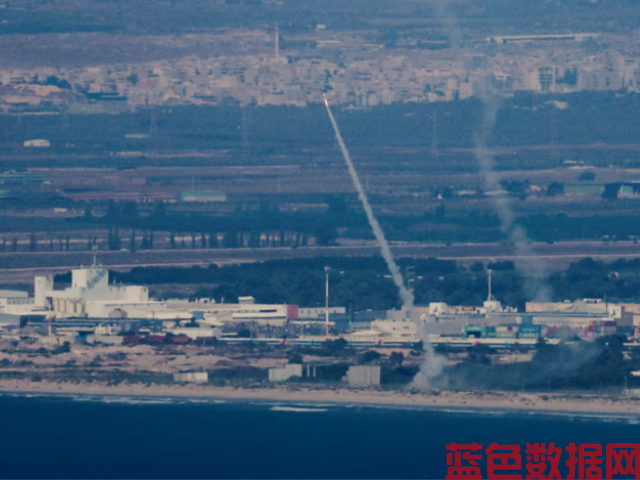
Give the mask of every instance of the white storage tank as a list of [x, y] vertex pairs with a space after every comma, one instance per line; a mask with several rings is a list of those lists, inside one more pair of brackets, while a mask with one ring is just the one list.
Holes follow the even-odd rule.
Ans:
[[53, 280], [53, 276], [36, 276], [34, 280], [34, 308], [39, 309], [48, 309], [48, 304], [46, 296], [46, 292], [53, 290], [54, 284]]

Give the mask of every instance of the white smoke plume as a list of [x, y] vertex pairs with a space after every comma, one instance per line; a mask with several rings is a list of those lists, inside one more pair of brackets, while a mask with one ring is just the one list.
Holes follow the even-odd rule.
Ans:
[[[509, 202], [508, 198], [495, 194], [492, 199], [503, 230], [515, 246], [516, 254], [521, 258], [527, 273], [527, 288], [536, 301], [549, 301], [548, 288], [543, 283], [545, 275], [548, 270], [545, 259], [537, 256], [531, 247], [526, 231], [522, 228], [514, 225], [515, 216]], [[479, 97], [483, 105], [483, 119], [480, 129], [476, 131], [474, 138], [474, 154], [479, 166], [480, 172], [483, 177], [486, 191], [495, 191], [501, 188], [499, 175], [496, 171], [493, 153], [489, 145], [492, 131], [496, 123], [496, 117], [502, 101], [493, 88], [492, 77], [484, 77], [481, 83], [474, 85], [475, 94]], [[463, 43], [464, 37], [454, 14], [449, 12], [449, 6], [446, 0], [435, 0], [434, 5], [435, 13], [449, 37], [450, 48], [458, 54]]]
[[338, 142], [349, 171], [350, 175], [358, 194], [377, 242], [381, 250], [382, 255], [388, 267], [394, 282], [398, 289], [403, 303], [410, 312], [413, 312], [414, 298], [412, 294], [406, 287], [399, 268], [396, 263], [391, 252], [387, 241], [370, 205], [352, 161], [337, 124], [329, 106], [327, 99], [325, 97], [324, 101]]
[[325, 97], [324, 101], [339, 145], [348, 168], [349, 173], [356, 189], [379, 247], [405, 307], [409, 313], [409, 317], [415, 324], [427, 356], [414, 380], [414, 386], [420, 388], [429, 388], [429, 379], [434, 378], [440, 374], [445, 362], [443, 358], [435, 355], [428, 336], [424, 330], [422, 323], [414, 310], [414, 296], [406, 287], [401, 272], [394, 259], [384, 234], [373, 212], [352, 161], [348, 150], [343, 140], [338, 126], [329, 106], [328, 101]]
[[[532, 275], [528, 277], [528, 282], [526, 286], [536, 301], [548, 301], [549, 296], [547, 287], [541, 283], [547, 271], [546, 259], [536, 256], [531, 246], [526, 231], [522, 228], [513, 224], [515, 216], [507, 198], [499, 195], [492, 196], [496, 212], [500, 219], [503, 231], [508, 235], [516, 250], [516, 254], [521, 258], [527, 272]], [[480, 86], [479, 96], [482, 100], [484, 113], [481, 128], [476, 132], [474, 140], [475, 146], [474, 151], [487, 191], [495, 191], [500, 189], [500, 178], [495, 169], [495, 162], [493, 154], [488, 145], [493, 127], [495, 126], [497, 113], [502, 102], [493, 90], [489, 79], [485, 79], [484, 84]]]

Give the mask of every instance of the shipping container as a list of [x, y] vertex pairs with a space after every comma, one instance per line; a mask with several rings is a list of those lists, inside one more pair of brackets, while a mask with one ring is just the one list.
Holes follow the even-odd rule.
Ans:
[[137, 335], [134, 335], [130, 336], [125, 336], [123, 339], [123, 344], [129, 344], [129, 345], [133, 344], [137, 344], [141, 342], [142, 338], [142, 337]]
[[183, 344], [187, 343], [191, 341], [191, 337], [184, 335], [178, 335], [171, 338], [172, 343], [177, 344]]

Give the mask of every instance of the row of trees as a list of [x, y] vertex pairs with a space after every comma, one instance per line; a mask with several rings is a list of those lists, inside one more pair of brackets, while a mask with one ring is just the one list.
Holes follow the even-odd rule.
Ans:
[[116, 226], [107, 230], [106, 239], [100, 235], [91, 235], [84, 240], [72, 239], [68, 233], [65, 239], [61, 237], [39, 240], [37, 234], [32, 232], [26, 245], [15, 236], [8, 238], [4, 236], [0, 242], [0, 252], [34, 251], [69, 251], [73, 246], [73, 250], [105, 250], [118, 251], [124, 249], [133, 252], [140, 250], [151, 250], [155, 248], [172, 249], [254, 248], [267, 247], [289, 247], [294, 248], [308, 245], [312, 239], [319, 245], [331, 245], [337, 238], [337, 231], [319, 232], [317, 236], [309, 236], [303, 232], [291, 231], [271, 232], [249, 231], [231, 231], [220, 233], [215, 232], [205, 233], [193, 233], [189, 234], [170, 232], [167, 237], [163, 237], [160, 246], [156, 240], [157, 233], [150, 231], [143, 231], [141, 236], [134, 230], [124, 236]]
[[[70, 237], [68, 234], [65, 239], [59, 237], [55, 240], [51, 237], [43, 243], [39, 242], [35, 233], [30, 233], [29, 240], [27, 247], [28, 251], [35, 251], [43, 249], [52, 251], [56, 250], [65, 251], [69, 251], [70, 247]], [[5, 235], [0, 243], [0, 252], [5, 252], [9, 251], [14, 252], [18, 251], [19, 247], [19, 240], [14, 236], [9, 241]]]
[[[281, 212], [264, 205], [256, 210], [236, 212], [232, 215], [219, 216], [182, 212], [167, 212], [165, 204], [160, 201], [149, 215], [140, 215], [134, 202], [110, 203], [104, 215], [96, 216], [88, 208], [84, 216], [51, 223], [49, 218], [17, 225], [14, 218], [4, 224], [17, 231], [49, 231], [49, 249], [68, 250], [71, 242], [75, 249], [82, 248], [76, 238], [66, 242], [51, 238], [54, 232], [80, 230], [106, 230], [106, 238], [91, 237], [86, 248], [117, 250], [124, 248], [131, 250], [161, 248], [218, 248], [299, 247], [312, 243], [322, 246], [335, 244], [339, 233], [346, 238], [371, 239], [371, 230], [359, 208], [350, 208], [346, 197], [326, 197], [329, 209], [321, 214]], [[502, 231], [499, 216], [474, 212], [450, 214], [444, 201], [441, 205], [420, 215], [380, 216], [381, 225], [390, 240], [433, 242], [498, 242], [508, 238], [508, 232]], [[640, 224], [638, 215], [575, 217], [560, 214], [556, 215], [533, 215], [516, 219], [514, 225], [525, 228], [531, 240], [553, 242], [580, 238], [585, 239], [619, 240], [634, 239], [640, 234]], [[561, 194], [564, 187], [560, 183], [549, 185], [548, 194]], [[34, 240], [26, 248], [30, 250], [42, 249], [42, 240]], [[141, 239], [131, 240], [130, 230], [144, 232]], [[171, 232], [163, 239], [151, 237], [159, 232]], [[512, 182], [507, 185], [515, 193], [521, 184]], [[14, 248], [5, 241], [4, 251]], [[17, 239], [15, 249], [23, 248]], [[123, 239], [120, 234], [121, 229], [127, 232]]]
[[[371, 238], [371, 232], [365, 217], [360, 208], [351, 208], [345, 197], [330, 196], [325, 199], [329, 205], [328, 210], [322, 214], [281, 212], [264, 205], [258, 210], [237, 212], [228, 216], [217, 216], [180, 212], [167, 213], [164, 203], [160, 202], [151, 214], [144, 216], [138, 214], [136, 204], [132, 202], [110, 203], [104, 216], [94, 217], [89, 210], [84, 217], [70, 221], [108, 228], [135, 229], [146, 231], [187, 232], [198, 237], [215, 233], [221, 236], [229, 234], [227, 241], [229, 247], [289, 246], [306, 245], [305, 240], [314, 237], [317, 245], [332, 245], [336, 240], [339, 232], [349, 238]], [[508, 232], [502, 232], [500, 218], [496, 215], [474, 212], [450, 214], [444, 200], [441, 205], [420, 215], [410, 216], [381, 216], [379, 220], [389, 239], [406, 241], [475, 242], [495, 242], [508, 238]], [[531, 240], [551, 242], [574, 239], [592, 239], [615, 238], [621, 240], [640, 236], [640, 223], [637, 215], [601, 216], [569, 216], [565, 214], [551, 215], [533, 215], [516, 219], [515, 224], [528, 230]], [[525, 182], [507, 181], [502, 187], [516, 195], [522, 194], [526, 186]], [[549, 186], [546, 193], [552, 196], [564, 194], [564, 184], [554, 181]], [[606, 191], [616, 193], [621, 184], [611, 184]]]
[[216, 216], [191, 212], [167, 212], [164, 202], [158, 202], [152, 212], [147, 215], [140, 215], [136, 202], [109, 202], [105, 214], [101, 216], [95, 216], [90, 208], [86, 208], [84, 216], [68, 220], [86, 225], [96, 225], [109, 228], [131, 228], [152, 231], [195, 232], [200, 234], [212, 232], [263, 232], [272, 231], [289, 232], [293, 231], [303, 233], [308, 236], [326, 236], [325, 230], [333, 231], [337, 228], [351, 226], [366, 226], [367, 222], [363, 212], [358, 211], [352, 212], [348, 207], [344, 197], [330, 196], [325, 199], [329, 206], [327, 211], [319, 215], [315, 213], [285, 213], [271, 207], [267, 204], [261, 204], [257, 209], [238, 211], [232, 215]]
[[[246, 248], [273, 247], [295, 247], [308, 245], [310, 238], [302, 232], [261, 232], [229, 231], [221, 234], [214, 232], [207, 233], [177, 234], [171, 231], [167, 242], [162, 248], [181, 249]], [[143, 232], [141, 240], [139, 240], [135, 230], [131, 230], [127, 247], [132, 252], [139, 250], [154, 250], [155, 237], [153, 231]], [[124, 246], [118, 227], [108, 230], [107, 246], [108, 250], [121, 250]], [[96, 244], [96, 239], [90, 240], [90, 249]], [[328, 245], [330, 240], [325, 240], [323, 244]], [[337, 232], [332, 238], [337, 238]]]
[[[122, 250], [122, 240], [117, 228], [114, 229], [109, 229], [108, 233], [107, 244], [109, 250]], [[141, 250], [149, 250], [154, 248], [154, 236], [153, 232], [143, 232], [142, 240], [139, 246]], [[131, 231], [129, 246], [129, 251], [134, 252], [138, 249], [138, 243], [135, 229]], [[91, 247], [93, 248], [93, 245], [90, 240]]]

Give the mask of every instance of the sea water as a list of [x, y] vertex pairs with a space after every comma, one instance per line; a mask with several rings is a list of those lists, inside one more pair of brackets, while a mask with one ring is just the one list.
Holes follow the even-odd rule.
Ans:
[[5, 478], [412, 478], [444, 478], [446, 474], [446, 444], [451, 443], [512, 444], [543, 442], [566, 446], [569, 442], [586, 443], [638, 442], [638, 418], [630, 416], [571, 415], [531, 414], [444, 409], [436, 410], [348, 405], [224, 401], [220, 400], [118, 397], [1, 395], [0, 400], [0, 477]]

